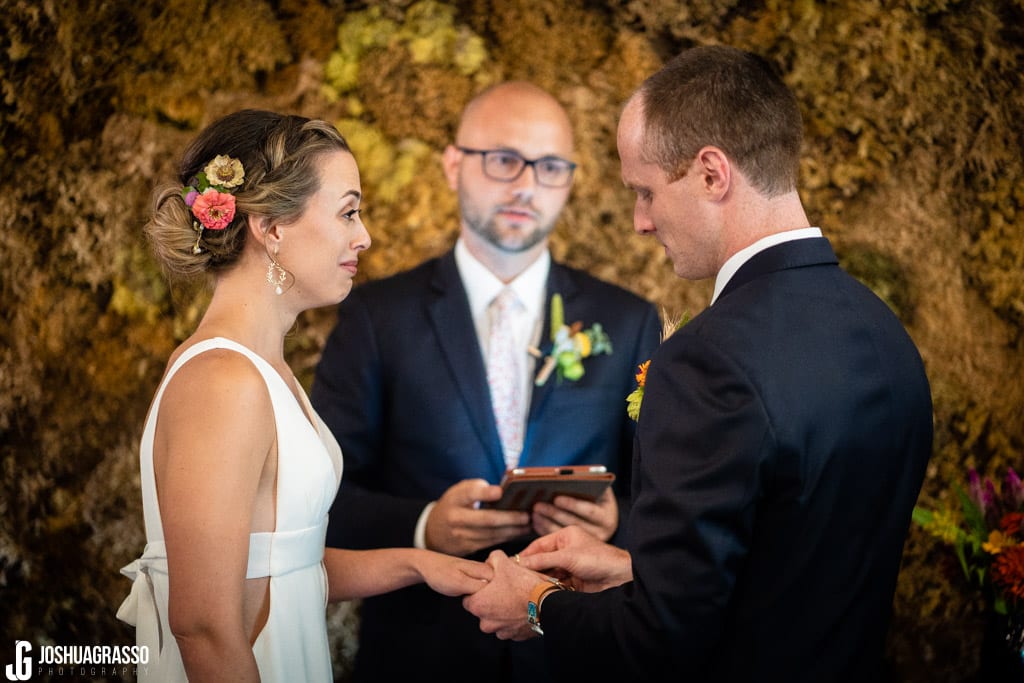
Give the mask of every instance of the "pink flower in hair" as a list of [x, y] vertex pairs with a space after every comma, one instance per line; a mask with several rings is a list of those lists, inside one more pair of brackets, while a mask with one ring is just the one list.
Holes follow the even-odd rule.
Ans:
[[230, 224], [235, 215], [235, 197], [231, 194], [219, 192], [211, 188], [206, 190], [196, 198], [192, 206], [192, 212], [204, 227], [211, 230], [222, 230]]

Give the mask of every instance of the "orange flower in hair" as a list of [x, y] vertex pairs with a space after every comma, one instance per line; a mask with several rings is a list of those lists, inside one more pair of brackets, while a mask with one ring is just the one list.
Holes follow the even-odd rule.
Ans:
[[230, 224], [235, 215], [235, 197], [229, 194], [220, 192], [211, 188], [196, 197], [192, 207], [192, 213], [205, 228], [212, 230], [222, 230]]

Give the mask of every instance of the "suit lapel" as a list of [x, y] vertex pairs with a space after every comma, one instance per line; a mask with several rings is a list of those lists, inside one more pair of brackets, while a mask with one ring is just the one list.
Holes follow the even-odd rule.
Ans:
[[428, 303], [428, 311], [434, 331], [471, 422], [487, 452], [487, 458], [492, 467], [492, 475], [499, 478], [505, 469], [499, 438], [494, 420], [484, 364], [465, 290], [459, 276], [453, 252], [449, 251], [439, 259], [431, 281], [432, 295]]
[[785, 242], [768, 248], [754, 255], [738, 269], [722, 291], [719, 298], [726, 296], [732, 291], [764, 275], [786, 269], [816, 265], [839, 264], [836, 256], [828, 240], [822, 237], [816, 237]]
[[[550, 311], [550, 302], [553, 294], [559, 293], [562, 297], [567, 322], [572, 322], [573, 304], [578, 294], [578, 288], [570, 270], [552, 260], [546, 291], [539, 348], [543, 356], [547, 356], [552, 349]], [[532, 441], [543, 414], [544, 407], [558, 383], [557, 375], [553, 372], [543, 386], [532, 386], [531, 397], [524, 440], [523, 454], [529, 459], [533, 454]], [[534, 373], [534, 378], [543, 363], [542, 359], [537, 361]]]

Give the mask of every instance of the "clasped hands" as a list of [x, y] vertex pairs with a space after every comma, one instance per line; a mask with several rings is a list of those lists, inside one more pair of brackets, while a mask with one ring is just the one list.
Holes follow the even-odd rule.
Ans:
[[483, 632], [493, 633], [501, 640], [524, 640], [535, 636], [526, 619], [526, 609], [531, 591], [538, 582], [546, 580], [545, 574], [560, 580], [577, 591], [594, 592], [617, 586], [632, 580], [631, 556], [627, 551], [605, 543], [578, 527], [569, 526], [537, 539], [512, 558], [497, 550], [491, 553], [486, 563], [493, 571], [493, 576], [474, 593], [463, 598], [463, 607], [480, 619], [480, 627]]
[[462, 586], [460, 591], [440, 591], [449, 595], [464, 594], [463, 606], [480, 619], [480, 629], [503, 639], [522, 640], [536, 636], [526, 621], [526, 609], [532, 587], [551, 576], [579, 591], [597, 592], [632, 580], [631, 558], [628, 552], [605, 543], [613, 534], [618, 522], [618, 505], [610, 488], [595, 503], [559, 495], [552, 504], [537, 503], [531, 512], [489, 509], [479, 504], [500, 499], [501, 488], [480, 479], [470, 479], [454, 484], [441, 496], [429, 514], [426, 525], [426, 543], [428, 548], [452, 555], [464, 556], [484, 548], [508, 542], [526, 535], [532, 530], [540, 536], [512, 559], [500, 551], [493, 551], [485, 563], [473, 563], [472, 574], [475, 580]]

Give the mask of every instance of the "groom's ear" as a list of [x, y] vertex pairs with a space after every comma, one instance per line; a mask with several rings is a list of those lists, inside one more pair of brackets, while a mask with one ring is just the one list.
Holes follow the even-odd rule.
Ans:
[[702, 185], [707, 196], [714, 201], [720, 200], [728, 191], [732, 181], [732, 165], [730, 160], [721, 149], [713, 146], [706, 146], [699, 151], [696, 157], [697, 172], [701, 174]]

